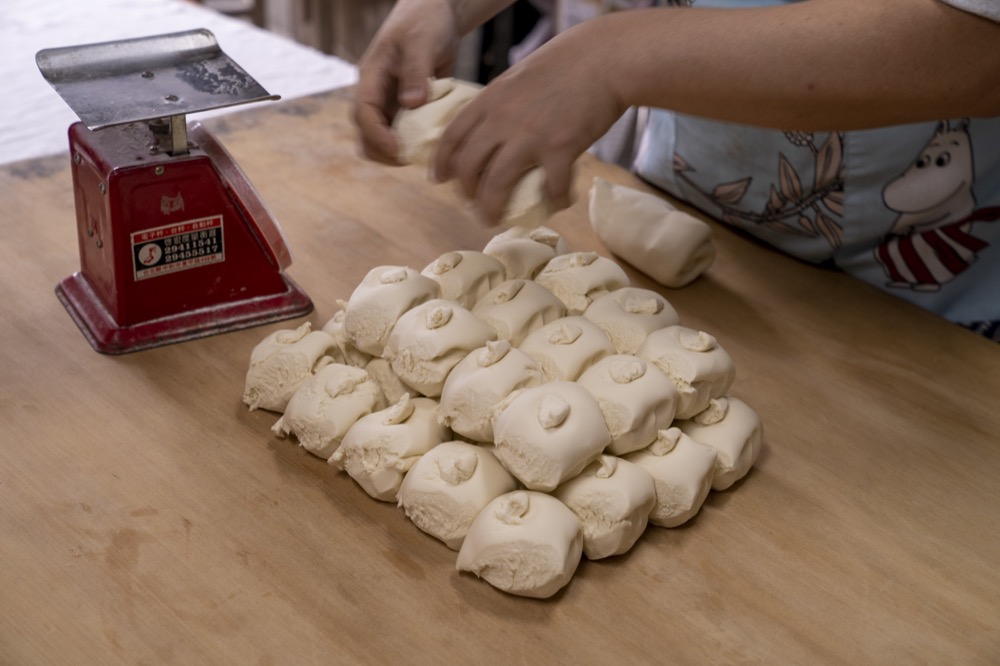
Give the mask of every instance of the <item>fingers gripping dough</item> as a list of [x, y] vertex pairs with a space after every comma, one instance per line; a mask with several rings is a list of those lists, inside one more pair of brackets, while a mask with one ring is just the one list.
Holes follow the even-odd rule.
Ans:
[[[438, 143], [446, 127], [462, 109], [482, 89], [480, 85], [451, 78], [431, 79], [428, 101], [423, 105], [414, 109], [403, 109], [398, 112], [393, 123], [399, 146], [399, 161], [405, 164], [431, 165], [434, 160]], [[524, 175], [516, 184], [511, 194], [501, 221], [506, 224], [532, 228], [539, 226], [549, 218], [552, 212], [544, 193], [545, 174], [541, 167], [536, 167]]]
[[423, 105], [414, 109], [403, 109], [398, 112], [393, 123], [399, 147], [399, 159], [402, 163], [428, 166], [433, 162], [438, 142], [445, 128], [466, 103], [476, 96], [481, 89], [480, 85], [451, 78], [431, 79], [428, 101]]
[[716, 254], [709, 225], [696, 218], [678, 210], [659, 197], [595, 177], [590, 193], [589, 210], [591, 224], [598, 236], [612, 252], [661, 284], [670, 287], [681, 287], [693, 281], [711, 266]]

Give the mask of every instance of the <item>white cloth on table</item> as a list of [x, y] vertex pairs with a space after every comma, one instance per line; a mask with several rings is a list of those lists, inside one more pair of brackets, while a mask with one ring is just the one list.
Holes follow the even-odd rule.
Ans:
[[[0, 4], [0, 77], [6, 92], [0, 108], [0, 164], [68, 151], [67, 129], [78, 118], [43, 78], [35, 63], [35, 54], [42, 49], [148, 36], [204, 28], [214, 33], [223, 51], [271, 93], [287, 99], [352, 85], [357, 81], [357, 69], [349, 63], [232, 17], [226, 16], [183, 0], [3, 0]], [[259, 106], [253, 104], [192, 114], [190, 120]]]

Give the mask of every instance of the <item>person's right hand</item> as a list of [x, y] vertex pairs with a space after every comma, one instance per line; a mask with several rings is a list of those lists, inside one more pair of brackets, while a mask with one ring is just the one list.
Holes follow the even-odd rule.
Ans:
[[457, 56], [460, 34], [455, 12], [449, 0], [399, 0], [376, 34], [360, 61], [354, 115], [365, 156], [382, 162], [398, 164], [398, 144], [390, 126], [399, 108], [416, 108], [427, 101], [429, 78], [450, 76]]

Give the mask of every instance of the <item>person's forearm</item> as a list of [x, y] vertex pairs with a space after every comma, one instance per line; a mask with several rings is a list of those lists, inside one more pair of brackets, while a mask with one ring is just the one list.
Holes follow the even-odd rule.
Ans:
[[933, 0], [812, 0], [791, 5], [734, 10], [686, 9], [650, 9], [609, 14], [584, 23], [553, 40], [552, 47], [564, 39], [577, 40], [576, 53], [590, 53], [595, 68], [605, 76], [623, 108], [630, 106], [653, 106], [730, 121], [794, 130], [846, 130], [958, 116], [1000, 115], [1000, 25]]

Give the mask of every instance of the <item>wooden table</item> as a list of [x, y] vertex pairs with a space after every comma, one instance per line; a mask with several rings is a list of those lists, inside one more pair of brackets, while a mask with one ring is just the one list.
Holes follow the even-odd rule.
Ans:
[[[569, 586], [547, 602], [511, 597], [454, 568], [455, 553], [417, 530], [394, 505], [371, 500], [349, 477], [269, 431], [275, 415], [248, 411], [240, 401], [250, 351], [266, 334], [300, 319], [119, 357], [94, 353], [53, 294], [54, 284], [79, 266], [68, 158], [61, 155], [0, 168], [0, 441], [0, 662], [14, 664], [606, 663], [983, 664], [1000, 662], [1000, 347], [841, 274], [799, 264], [722, 227], [717, 229], [718, 260], [708, 273], [687, 288], [663, 291], [687, 325], [713, 333], [735, 359], [738, 377], [732, 392], [756, 408], [765, 422], [765, 450], [750, 476], [726, 492], [712, 493], [697, 518], [680, 529], [650, 528], [630, 554], [615, 559], [583, 563]], [[322, 325], [371, 266], [402, 263], [421, 268], [447, 250], [482, 248], [495, 231], [476, 224], [449, 186], [431, 186], [420, 169], [384, 167], [358, 157], [347, 91], [251, 109], [207, 123], [236, 157], [282, 224], [296, 261], [289, 272], [315, 299], [314, 325]], [[630, 174], [585, 158], [577, 182], [578, 203], [551, 221], [575, 249], [604, 250], [586, 223], [586, 193], [593, 175], [638, 186]], [[634, 285], [653, 285], [633, 271]]]

